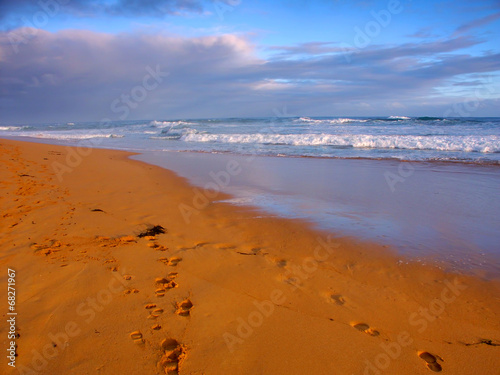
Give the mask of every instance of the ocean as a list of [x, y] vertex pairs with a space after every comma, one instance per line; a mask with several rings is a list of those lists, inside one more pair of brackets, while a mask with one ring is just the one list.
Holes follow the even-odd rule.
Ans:
[[1, 124], [0, 136], [28, 137], [68, 142], [80, 142], [97, 147], [112, 148], [139, 151], [190, 151], [216, 153], [250, 154], [272, 156], [343, 158], [394, 159], [414, 161], [445, 161], [494, 164], [500, 164], [500, 118], [447, 118], [390, 116], [386, 117], [289, 117], [163, 120], [59, 123], [30, 125], [18, 124]]

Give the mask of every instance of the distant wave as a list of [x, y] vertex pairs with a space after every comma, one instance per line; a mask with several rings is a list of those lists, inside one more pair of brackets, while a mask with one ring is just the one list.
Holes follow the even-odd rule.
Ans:
[[27, 126], [0, 126], [0, 131], [17, 131], [25, 129], [33, 129], [31, 128], [33, 127], [25, 125]]
[[312, 119], [308, 117], [302, 117], [294, 121], [299, 122], [313, 124], [341, 124], [348, 123], [361, 122], [366, 122], [367, 120], [354, 119], [348, 118], [324, 119]]
[[181, 141], [193, 142], [236, 143], [246, 143], [303, 146], [324, 146], [381, 149], [435, 150], [440, 151], [456, 151], [490, 153], [500, 152], [500, 137], [494, 136], [418, 136], [392, 135], [342, 135], [320, 134], [304, 134], [300, 135], [294, 134], [285, 135], [275, 134], [188, 134], [181, 137]]
[[408, 120], [412, 119], [410, 117], [402, 116], [390, 116], [387, 118], [391, 119], [400, 120]]
[[125, 135], [109, 134], [77, 134], [63, 133], [65, 134], [57, 133], [21, 133], [22, 136], [38, 138], [43, 139], [68, 140], [81, 140], [99, 138], [123, 138]]
[[154, 120], [156, 121], [151, 121], [149, 125], [153, 127], [160, 128], [169, 128], [184, 125], [190, 125], [190, 123], [189, 122], [181, 121], [158, 121]]
[[12, 126], [0, 126], [0, 131], [14, 131], [22, 129], [20, 128], [22, 127]]
[[174, 135], [159, 136], [155, 136], [149, 137], [149, 139], [162, 140], [178, 140], [183, 136], [180, 134], [172, 134]]
[[441, 121], [446, 120], [445, 118], [435, 117], [429, 117], [425, 116], [423, 117], [419, 117], [415, 118], [416, 120], [421, 121]]

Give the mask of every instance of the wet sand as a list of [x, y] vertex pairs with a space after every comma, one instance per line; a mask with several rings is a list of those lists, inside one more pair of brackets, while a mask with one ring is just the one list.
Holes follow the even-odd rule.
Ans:
[[[310, 221], [318, 228], [391, 246], [403, 255], [417, 261], [431, 263], [453, 271], [464, 271], [500, 278], [500, 217], [500, 201], [497, 196], [500, 188], [500, 166], [444, 162], [402, 162], [394, 160], [270, 157], [253, 155], [215, 154], [184, 152], [148, 152], [132, 157], [171, 170], [200, 187], [215, 183], [224, 191], [234, 196], [229, 202], [239, 205], [255, 206], [271, 214]], [[242, 170], [228, 181], [218, 179], [217, 174], [224, 171], [228, 162], [240, 164]]]
[[[130, 153], [106, 150], [93, 150], [0, 140], [2, 229], [0, 242], [1, 284], [7, 286], [7, 267], [16, 270], [17, 350], [16, 369], [10, 368], [4, 356], [1, 373], [76, 374], [422, 374], [437, 372], [453, 374], [493, 374], [500, 366], [499, 282], [405, 262], [389, 248], [355, 238], [315, 230], [304, 222], [267, 216], [261, 212], [224, 203], [224, 194], [194, 187], [170, 171], [129, 159]], [[7, 325], [1, 324], [2, 344], [8, 350]], [[234, 164], [225, 171], [230, 175], [238, 171]]]

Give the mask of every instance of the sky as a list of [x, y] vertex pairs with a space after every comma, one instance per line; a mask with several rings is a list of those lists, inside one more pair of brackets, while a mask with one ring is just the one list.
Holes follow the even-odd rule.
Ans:
[[422, 116], [453, 117], [500, 116], [500, 0], [453, 1], [400, 0], [276, 0], [107, 0], [0, 0], [0, 123], [33, 123], [145, 119], [154, 120], [236, 117], [309, 116]]

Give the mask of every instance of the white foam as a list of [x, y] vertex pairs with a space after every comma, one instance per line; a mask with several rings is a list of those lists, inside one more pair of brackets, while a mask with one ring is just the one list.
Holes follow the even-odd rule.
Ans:
[[56, 133], [54, 132], [52, 133], [47, 132], [45, 133], [27, 132], [19, 134], [21, 136], [38, 138], [43, 139], [68, 140], [80, 140], [100, 138], [123, 138], [125, 135], [120, 135], [108, 133], [104, 134], [92, 134], [86, 133], [76, 134], [64, 132]]
[[390, 116], [387, 118], [392, 119], [408, 120], [412, 119], [410, 117], [402, 116]]
[[191, 125], [187, 122], [181, 121], [156, 121], [156, 120], [150, 122], [150, 125], [160, 129], [163, 128], [167, 128], [179, 126], [184, 125]]
[[312, 119], [308, 117], [302, 117], [298, 119], [298, 122], [302, 122], [312, 124], [319, 124], [317, 125], [326, 124], [341, 124], [359, 122], [365, 122], [368, 120], [354, 119], [348, 118], [326, 119]]
[[304, 134], [300, 135], [294, 134], [287, 135], [273, 134], [257, 134], [238, 134], [234, 135], [224, 134], [186, 134], [181, 137], [181, 141], [196, 142], [268, 144], [302, 146], [331, 146], [361, 148], [382, 149], [434, 150], [439, 151], [456, 151], [489, 153], [500, 152], [500, 137], [496, 136], [415, 136], [393, 135], [358, 135]]
[[22, 127], [12, 126], [0, 126], [0, 131], [14, 131], [22, 129]]

